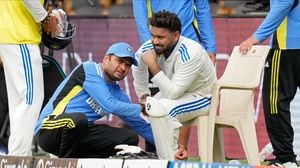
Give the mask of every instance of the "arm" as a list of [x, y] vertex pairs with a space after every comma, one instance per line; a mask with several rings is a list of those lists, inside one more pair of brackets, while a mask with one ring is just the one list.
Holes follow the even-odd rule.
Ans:
[[141, 116], [135, 117], [123, 116], [119, 116], [121, 119], [123, 121], [132, 129], [134, 130], [146, 140], [151, 143], [154, 144], [154, 139], [151, 127], [151, 125], [144, 120]]
[[57, 17], [48, 14], [48, 13], [43, 7], [40, 1], [41, 0], [22, 0], [23, 3], [25, 7], [26, 7], [33, 17], [36, 23], [37, 22], [43, 22], [44, 24], [42, 25], [46, 33], [50, 34], [51, 33], [52, 38], [54, 38], [56, 32], [61, 33], [62, 31], [58, 26], [58, 21]]
[[183, 126], [181, 129], [179, 136], [178, 142], [180, 143], [178, 144], [182, 144], [185, 148], [186, 149], [187, 149], [188, 143], [189, 140], [191, 127], [189, 126]]
[[239, 49], [241, 53], [246, 54], [251, 47], [256, 44], [258, 44], [262, 42], [270, 36], [277, 29], [288, 14], [293, 6], [294, 0], [276, 0], [272, 6], [271, 9], [266, 17], [260, 26], [251, 37], [250, 37], [246, 40], [240, 44]]
[[266, 17], [260, 26], [255, 32], [253, 36], [255, 38], [260, 42], [262, 42], [266, 39], [273, 33], [274, 33], [276, 29], [277, 29], [284, 19], [288, 14], [293, 6], [294, 0], [276, 0], [270, 10]]
[[213, 25], [212, 20], [209, 3], [208, 2], [207, 0], [194, 0], [194, 4], [196, 7], [196, 19], [198, 23], [198, 27], [201, 35], [201, 39], [204, 46], [207, 52], [210, 53], [216, 54], [216, 42], [214, 29]]
[[143, 61], [142, 58], [141, 60], [142, 55], [140, 51], [140, 49], [136, 54], [136, 58], [138, 62], [138, 67], [132, 66], [132, 73], [134, 80], [133, 82], [135, 91], [137, 96], [139, 100], [140, 101], [141, 101], [141, 97], [146, 94], [150, 95], [151, 94], [148, 86], [148, 80], [149, 76], [148, 67]]
[[175, 153], [175, 158], [178, 160], [186, 160], [188, 157], [187, 151], [187, 147], [189, 139], [191, 127], [189, 126], [183, 126], [181, 129], [179, 136], [178, 143], [179, 143], [178, 146], [178, 150], [176, 154]]
[[82, 86], [87, 93], [99, 104], [104, 111], [113, 114], [120, 116], [137, 117], [140, 115], [140, 106], [139, 104], [127, 103], [119, 100], [115, 98], [109, 90], [104, 79], [97, 73], [97, 65], [94, 63], [89, 62], [91, 63], [84, 63], [83, 65], [84, 67], [85, 77], [77, 77], [79, 78], [83, 78], [85, 79]]
[[182, 95], [189, 87], [194, 81], [201, 71], [201, 61], [200, 57], [204, 57], [202, 56], [195, 56], [190, 60], [186, 62], [182, 63], [181, 63], [175, 72], [172, 79], [170, 79], [161, 71], [154, 76], [151, 80], [158, 87], [165, 97], [169, 98], [170, 99], [176, 99]]
[[[154, 144], [154, 138], [152, 132], [152, 130], [150, 124], [145, 121], [140, 115], [139, 115], [135, 117], [129, 116], [119, 116], [121, 120], [125, 122], [130, 128], [134, 130], [140, 135], [148, 141], [153, 144]], [[118, 91], [120, 92], [119, 95], [121, 97], [117, 98], [121, 101], [128, 103], [132, 103], [127, 94], [121, 89]]]
[[146, 42], [147, 40], [151, 39], [150, 28], [149, 30], [148, 21], [148, 13], [147, 4], [147, 0], [133, 0], [133, 10], [136, 23], [140, 38], [142, 44]]
[[36, 22], [40, 22], [44, 20], [48, 14], [48, 13], [43, 7], [40, 1], [41, 0], [22, 0], [22, 1], [24, 5], [28, 10], [31, 14]]

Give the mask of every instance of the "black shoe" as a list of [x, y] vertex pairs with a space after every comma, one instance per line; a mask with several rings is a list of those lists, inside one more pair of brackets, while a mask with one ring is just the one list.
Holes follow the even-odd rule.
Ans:
[[276, 159], [272, 160], [266, 165], [276, 167], [280, 167], [284, 168], [283, 163], [280, 161]]

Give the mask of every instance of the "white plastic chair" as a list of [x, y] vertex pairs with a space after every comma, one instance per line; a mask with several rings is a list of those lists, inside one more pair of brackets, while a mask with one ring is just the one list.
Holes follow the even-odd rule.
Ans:
[[[254, 89], [260, 84], [260, 77], [264, 63], [270, 48], [269, 46], [262, 46], [258, 45], [251, 48], [246, 55], [242, 55], [239, 51], [239, 46], [235, 46], [230, 57], [225, 70], [221, 78], [214, 84], [212, 96], [212, 100], [209, 115], [207, 116], [200, 116], [195, 119], [183, 124], [186, 125], [197, 125], [198, 141], [198, 150], [202, 162], [225, 162], [224, 148], [223, 141], [223, 136], [220, 127], [232, 127], [238, 130], [249, 165], [260, 165], [258, 146], [254, 120], [253, 116], [254, 108], [254, 97], [255, 93]], [[219, 106], [219, 114], [217, 114], [218, 108]]]

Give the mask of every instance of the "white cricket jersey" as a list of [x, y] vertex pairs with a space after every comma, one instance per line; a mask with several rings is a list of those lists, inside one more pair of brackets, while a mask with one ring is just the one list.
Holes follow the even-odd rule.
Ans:
[[[176, 99], [184, 93], [190, 93], [197, 94], [204, 97], [210, 97], [212, 92], [212, 88], [214, 83], [217, 79], [216, 74], [216, 70], [213, 64], [204, 48], [198, 43], [190, 39], [181, 36], [176, 45], [170, 56], [166, 60], [163, 55], [157, 56], [159, 57], [158, 61], [161, 71], [150, 80], [157, 86], [164, 97], [171, 99]], [[134, 79], [134, 85], [136, 93], [139, 98], [146, 93], [150, 95], [150, 91], [148, 85], [148, 75], [149, 77], [148, 66], [142, 61], [143, 54], [150, 48], [154, 49], [151, 40], [149, 40], [143, 44], [136, 53], [136, 58], [139, 64], [138, 67], [133, 66], [132, 71]]]

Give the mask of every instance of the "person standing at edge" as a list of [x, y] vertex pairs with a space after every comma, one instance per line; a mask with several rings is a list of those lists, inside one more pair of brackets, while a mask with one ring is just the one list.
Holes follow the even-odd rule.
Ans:
[[9, 108], [10, 128], [11, 132], [8, 144], [8, 155], [24, 156], [28, 156], [32, 155], [31, 150], [31, 146], [33, 137], [34, 127], [40, 113], [44, 95], [44, 90], [42, 64], [42, 59], [40, 52], [39, 45], [41, 41], [41, 36], [40, 31], [41, 25], [47, 33], [51, 33], [53, 38], [56, 32], [61, 33], [56, 16], [49, 15], [42, 5], [44, 0], [0, 0], [0, 14], [1, 18], [0, 23], [0, 54], [5, 72]]
[[294, 133], [291, 123], [290, 102], [293, 100], [298, 88], [300, 87], [300, 36], [300, 9], [299, 0], [270, 0], [270, 11], [259, 27], [252, 36], [240, 44], [239, 51], [245, 55], [252, 46], [262, 42], [271, 36], [270, 43], [271, 49], [267, 57], [264, 70], [263, 92], [263, 103], [266, 126], [269, 137], [274, 150], [273, 154], [277, 157], [267, 165], [289, 168], [294, 168], [298, 167], [295, 154], [293, 149]]

